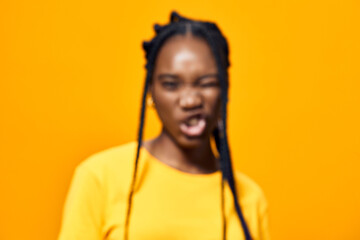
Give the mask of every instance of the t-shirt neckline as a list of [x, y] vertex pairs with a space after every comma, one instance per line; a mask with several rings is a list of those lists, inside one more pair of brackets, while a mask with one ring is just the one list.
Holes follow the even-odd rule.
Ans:
[[201, 173], [197, 174], [193, 173], [185, 172], [171, 166], [161, 161], [153, 155], [143, 146], [142, 145], [140, 149], [144, 154], [145, 159], [149, 159], [151, 161], [155, 163], [163, 168], [165, 168], [170, 171], [171, 171], [175, 174], [182, 175], [191, 178], [216, 178], [221, 174], [221, 170], [217, 170], [213, 172], [209, 173]]

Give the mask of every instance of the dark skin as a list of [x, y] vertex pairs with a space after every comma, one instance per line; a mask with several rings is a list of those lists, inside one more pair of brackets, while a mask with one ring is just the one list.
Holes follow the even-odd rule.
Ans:
[[[181, 171], [196, 174], [202, 174], [211, 173], [219, 169], [219, 163], [211, 150], [210, 139], [211, 134], [219, 119], [220, 113], [220, 89], [216, 62], [209, 46], [205, 40], [194, 36], [189, 33], [185, 35], [177, 35], [172, 37], [165, 42], [159, 52], [156, 60], [151, 84], [149, 90], [154, 102], [159, 117], [163, 125], [160, 135], [153, 139], [144, 142], [143, 145], [151, 154], [164, 163]], [[185, 119], [195, 114], [202, 114], [206, 122], [205, 128], [199, 136], [190, 136], [181, 131], [180, 125]]]

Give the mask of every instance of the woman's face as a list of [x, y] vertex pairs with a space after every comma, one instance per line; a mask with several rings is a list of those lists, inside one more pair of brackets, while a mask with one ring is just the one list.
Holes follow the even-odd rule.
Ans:
[[220, 114], [220, 88], [216, 63], [209, 46], [205, 40], [189, 35], [177, 35], [167, 40], [160, 49], [155, 64], [152, 81], [150, 89], [159, 117], [163, 124], [163, 133], [167, 135], [179, 145], [186, 148], [194, 148], [208, 141], [211, 134], [218, 121]]

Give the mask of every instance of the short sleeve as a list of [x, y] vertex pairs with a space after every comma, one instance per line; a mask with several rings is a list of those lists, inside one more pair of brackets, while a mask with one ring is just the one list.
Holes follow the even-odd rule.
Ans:
[[104, 202], [104, 191], [100, 179], [85, 165], [81, 165], [76, 168], [64, 206], [62, 223], [59, 235], [58, 240], [98, 240], [102, 239], [101, 235], [103, 222]]

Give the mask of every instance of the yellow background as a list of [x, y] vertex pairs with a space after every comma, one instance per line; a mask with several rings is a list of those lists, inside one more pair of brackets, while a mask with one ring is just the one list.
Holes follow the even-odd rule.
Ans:
[[[359, 1], [309, 1], [282, 1], [278, 0], [232, 1], [126, 1], [58, 1], [4, 1], [0, 3], [0, 127], [0, 240], [36, 239], [40, 240], [55, 239], [59, 229], [63, 204], [75, 166], [92, 153], [136, 139], [141, 93], [145, 74], [144, 67], [145, 61], [140, 41], [153, 37], [152, 23], [166, 24], [171, 10], [175, 9], [185, 16], [216, 21], [228, 38], [231, 50], [231, 87], [229, 109], [229, 136], [235, 166], [258, 182], [265, 192], [270, 204], [271, 237], [278, 240], [293, 239], [360, 239], [359, 219], [360, 215], [360, 160], [360, 115], [359, 82], [360, 72]], [[159, 131], [159, 123], [153, 110], [148, 110], [145, 138], [153, 137]]]

